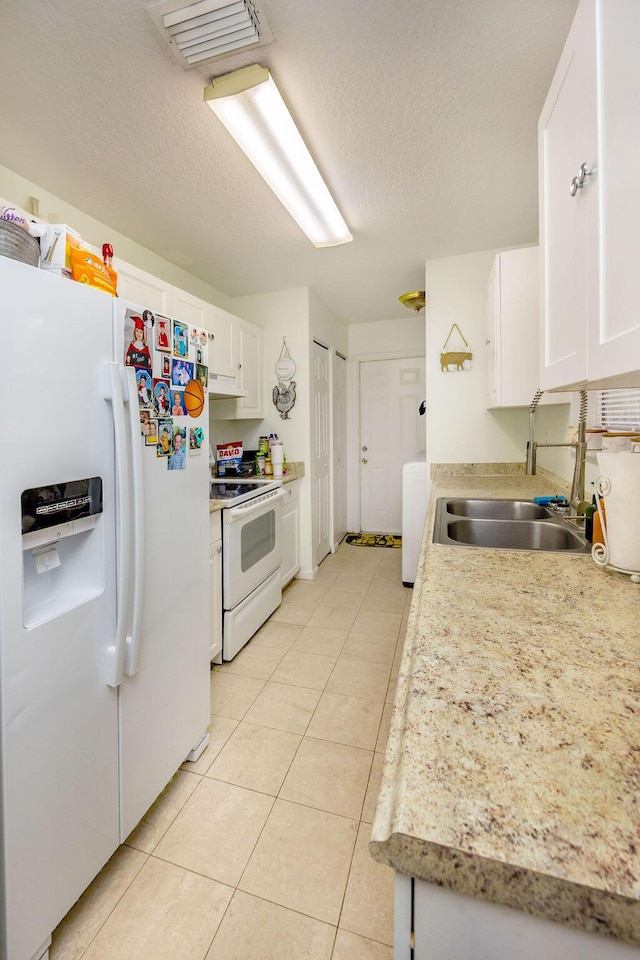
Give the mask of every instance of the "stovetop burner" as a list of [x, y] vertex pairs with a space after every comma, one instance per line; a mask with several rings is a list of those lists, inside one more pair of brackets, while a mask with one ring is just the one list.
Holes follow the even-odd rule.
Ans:
[[212, 494], [215, 499], [227, 499], [236, 497], [243, 494], [254, 490], [264, 492], [264, 485], [254, 482], [222, 481], [224, 482], [216, 482], [212, 487]]
[[280, 480], [267, 482], [254, 480], [245, 480], [216, 478], [210, 481], [210, 499], [221, 500], [238, 504], [282, 485]]

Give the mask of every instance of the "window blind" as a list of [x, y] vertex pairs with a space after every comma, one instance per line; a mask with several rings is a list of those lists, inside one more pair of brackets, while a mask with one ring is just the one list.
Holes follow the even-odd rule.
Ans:
[[627, 430], [640, 429], [640, 388], [628, 388], [597, 391], [596, 398], [596, 422], [602, 426], [614, 430]]

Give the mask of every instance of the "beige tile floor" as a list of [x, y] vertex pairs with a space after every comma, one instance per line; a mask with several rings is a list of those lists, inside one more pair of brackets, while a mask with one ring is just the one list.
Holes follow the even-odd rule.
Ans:
[[401, 583], [400, 550], [343, 545], [323, 562], [315, 582], [296, 580], [286, 589], [281, 606], [233, 661], [212, 670], [211, 744], [196, 763], [186, 763], [54, 933], [50, 960], [348, 960], [393, 960], [393, 872], [369, 858], [368, 846], [411, 594]]

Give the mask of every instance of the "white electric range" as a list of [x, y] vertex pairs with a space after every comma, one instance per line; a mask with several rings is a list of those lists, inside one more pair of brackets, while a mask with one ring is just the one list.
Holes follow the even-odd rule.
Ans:
[[281, 503], [284, 493], [281, 480], [230, 477], [211, 480], [210, 498], [223, 501], [222, 517], [223, 577], [223, 660], [231, 660], [280, 604], [282, 595], [281, 584]]

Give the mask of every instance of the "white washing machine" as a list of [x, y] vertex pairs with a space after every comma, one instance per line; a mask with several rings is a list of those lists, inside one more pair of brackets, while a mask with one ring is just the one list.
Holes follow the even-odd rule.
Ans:
[[427, 500], [427, 466], [425, 461], [414, 461], [403, 464], [402, 481], [402, 581], [404, 586], [412, 587], [415, 579], [423, 533], [426, 514]]

